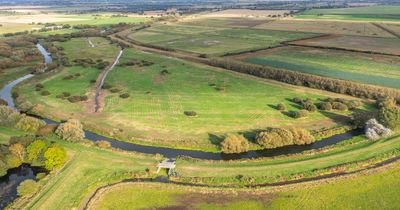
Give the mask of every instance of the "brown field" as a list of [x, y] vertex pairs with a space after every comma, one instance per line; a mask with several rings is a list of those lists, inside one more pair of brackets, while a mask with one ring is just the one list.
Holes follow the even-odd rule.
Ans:
[[75, 18], [69, 18], [68, 15], [47, 14], [38, 14], [36, 15], [20, 15], [4, 16], [0, 16], [0, 23], [13, 23], [26, 24], [34, 22], [36, 23], [39, 22], [46, 23], [61, 22], [74, 21], [87, 20], [85, 19], [80, 19], [75, 17], [77, 16], [72, 16]]
[[281, 19], [278, 20], [267, 22], [257, 26], [255, 28], [263, 29], [282, 30], [289, 31], [310, 32], [327, 34], [350, 35], [364, 36], [379, 37], [394, 37], [393, 35], [381, 29], [370, 23], [362, 22], [355, 22], [333, 21], [304, 20], [293, 20]]
[[328, 36], [311, 39], [301, 40], [292, 42], [290, 43], [294, 45], [309, 46], [340, 49], [357, 51], [368, 52], [380, 53], [385, 54], [395, 55], [400, 56], [400, 42], [398, 38], [386, 38], [368, 37], [346, 36], [341, 36], [331, 35], [333, 36]]
[[388, 29], [397, 34], [400, 34], [400, 24], [387, 24], [387, 23], [385, 24], [381, 23], [382, 26]]
[[264, 24], [268, 22], [273, 21], [272, 19], [262, 18], [245, 18], [241, 17], [229, 18], [218, 17], [210, 18], [212, 17], [204, 18], [189, 17], [182, 20], [181, 24], [200, 26], [230, 28], [251, 28], [261, 24]]
[[227, 9], [229, 10], [225, 10], [208, 13], [199, 16], [204, 17], [231, 17], [229, 18], [236, 17], [266, 17], [274, 15], [283, 15], [284, 13], [288, 13], [291, 11], [289, 10], [259, 10], [241, 9]]

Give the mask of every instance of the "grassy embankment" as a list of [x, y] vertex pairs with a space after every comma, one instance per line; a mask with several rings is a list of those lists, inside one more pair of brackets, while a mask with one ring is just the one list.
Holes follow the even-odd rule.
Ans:
[[[171, 185], [146, 183], [141, 184], [135, 183], [120, 185], [109, 188], [96, 198], [89, 209], [120, 209], [133, 208], [137, 209], [150, 208], [169, 208], [188, 207], [192, 209], [354, 209], [358, 208], [365, 209], [395, 209], [399, 207], [400, 203], [397, 198], [400, 193], [400, 182], [398, 178], [400, 175], [399, 163], [395, 163], [394, 166], [386, 171], [375, 172], [371, 174], [361, 174], [333, 182], [323, 183], [318, 185], [308, 184], [304, 184], [293, 187], [285, 187], [278, 189], [266, 189], [252, 190], [252, 192], [244, 191], [215, 190], [202, 188], [184, 187]], [[145, 202], [150, 199], [153, 202]]]
[[245, 61], [256, 64], [269, 66], [307, 73], [334, 78], [354, 81], [368, 84], [384, 86], [394, 88], [400, 88], [399, 78], [400, 80], [400, 60], [398, 57], [386, 56], [380, 56], [367, 54], [329, 50], [295, 47], [291, 47], [287, 48], [283, 48], [261, 54], [261, 53], [244, 59]]

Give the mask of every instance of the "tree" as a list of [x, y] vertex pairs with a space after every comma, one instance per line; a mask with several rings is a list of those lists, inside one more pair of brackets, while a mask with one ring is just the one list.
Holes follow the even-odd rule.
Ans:
[[47, 147], [45, 142], [42, 140], [36, 140], [30, 144], [27, 148], [27, 159], [32, 162], [39, 160], [41, 155], [43, 155], [44, 152], [46, 148]]
[[111, 146], [110, 142], [103, 140], [99, 140], [101, 141], [97, 141], [96, 144], [98, 147], [103, 148], [107, 148], [105, 149], [110, 148], [111, 148]]
[[33, 194], [39, 190], [40, 186], [40, 184], [35, 181], [31, 179], [28, 179], [24, 181], [17, 187], [17, 192], [19, 196], [23, 197], [25, 196], [29, 196]]
[[331, 111], [332, 109], [332, 104], [329, 102], [324, 102], [320, 104], [320, 109], [326, 111]]
[[44, 154], [45, 159], [45, 168], [49, 170], [53, 170], [59, 168], [60, 168], [63, 166], [67, 159], [67, 155], [64, 149], [61, 147], [57, 145], [49, 148], [48, 148]]
[[221, 144], [221, 148], [224, 153], [240, 153], [248, 151], [249, 147], [249, 145], [247, 139], [242, 135], [237, 135], [229, 134], [224, 140]]
[[292, 116], [294, 118], [303, 118], [308, 116], [308, 111], [306, 110], [301, 110], [297, 111], [294, 111], [290, 112], [290, 116]]
[[19, 113], [12, 109], [8, 107], [4, 106], [0, 106], [0, 125], [5, 126], [13, 126], [18, 122], [21, 117]]
[[391, 129], [396, 130], [400, 129], [400, 108], [395, 107], [389, 108], [391, 107], [384, 107], [380, 109], [378, 113], [378, 120], [384, 125], [390, 128]]
[[13, 144], [9, 146], [9, 148], [10, 154], [16, 157], [23, 162], [25, 160], [26, 152], [26, 151], [23, 145], [19, 143], [15, 143], [17, 144]]
[[269, 128], [268, 130], [261, 132], [257, 134], [256, 139], [257, 143], [266, 148], [275, 148], [287, 145], [291, 145], [293, 142], [293, 134], [289, 131], [285, 129], [279, 128]]
[[16, 125], [17, 128], [27, 132], [36, 133], [41, 127], [45, 126], [46, 123], [44, 121], [37, 119], [33, 117], [25, 116], [23, 116], [18, 122]]
[[311, 102], [304, 102], [303, 104], [303, 108], [308, 111], [311, 112], [313, 112], [317, 110], [317, 107]]
[[277, 105], [277, 109], [280, 111], [282, 111], [286, 110], [286, 108], [284, 104], [281, 103]]
[[58, 126], [58, 127], [55, 132], [58, 136], [64, 140], [72, 142], [78, 142], [83, 140], [84, 136], [83, 126], [82, 125], [79, 120], [73, 119], [71, 119], [66, 122]]
[[308, 144], [315, 142], [315, 138], [314, 137], [308, 130], [301, 128], [291, 128], [288, 130], [292, 133], [293, 137], [293, 144], [299, 145]]
[[347, 104], [346, 106], [344, 103], [338, 102], [333, 102], [332, 104], [332, 108], [340, 111], [344, 111], [348, 110]]

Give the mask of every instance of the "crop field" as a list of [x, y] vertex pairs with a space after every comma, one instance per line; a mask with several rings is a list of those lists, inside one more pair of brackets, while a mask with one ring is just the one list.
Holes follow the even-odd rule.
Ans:
[[329, 36], [325, 37], [303, 40], [291, 42], [294, 44], [310, 46], [322, 47], [327, 48], [336, 48], [348, 50], [353, 50], [365, 52], [371, 52], [388, 54], [395, 55], [400, 55], [400, 42], [398, 38], [384, 38], [368, 37], [346, 36]]
[[119, 51], [119, 49], [116, 44], [111, 44], [109, 40], [99, 37], [91, 37], [90, 40], [95, 46], [94, 48], [90, 46], [89, 41], [85, 38], [74, 38], [68, 41], [64, 42], [58, 42], [54, 45], [62, 47], [64, 52], [70, 61], [77, 59], [82, 59], [86, 58], [94, 60], [101, 59], [105, 60], [110, 62], [114, 60]]
[[360, 36], [383, 37], [394, 37], [393, 35], [379, 28], [371, 23], [367, 22], [350, 22], [340, 21], [318, 20], [307, 20], [285, 19], [280, 19], [278, 20], [271, 21], [255, 26], [254, 28], [262, 29], [275, 30], [290, 31], [309, 32], [325, 34], [330, 34], [349, 35]]
[[128, 38], [141, 42], [174, 49], [202, 54], [214, 55], [215, 56], [231, 52], [238, 52], [247, 50], [265, 48], [279, 45], [281, 42], [293, 40], [315, 36], [317, 34], [294, 32], [272, 31], [253, 29], [226, 29], [201, 26], [175, 25], [160, 25], [154, 27], [148, 28], [132, 34], [128, 35]]
[[317, 9], [307, 10], [299, 14], [296, 18], [310, 19], [308, 18], [315, 19], [327, 19], [350, 20], [354, 20], [377, 21], [400, 21], [400, 6], [372, 6], [368, 7], [343, 8], [335, 9]]
[[[400, 172], [399, 164], [397, 162], [393, 168], [386, 171], [381, 171], [371, 174], [362, 174], [351, 177], [346, 180], [340, 180], [335, 183], [325, 183], [315, 186], [305, 184], [297, 186], [291, 189], [284, 187], [279, 190], [267, 189], [253, 189], [253, 193], [246, 191], [238, 191], [234, 192], [227, 190], [218, 190], [190, 187], [186, 187], [162, 184], [146, 183], [129, 183], [117, 185], [109, 188], [101, 194], [96, 197], [89, 209], [127, 209], [133, 206], [138, 209], [161, 208], [171, 208], [188, 207], [192, 209], [284, 209], [354, 209], [358, 208], [365, 209], [396, 209], [400, 204], [397, 196], [400, 192], [400, 182], [398, 179]], [[145, 202], [150, 199], [153, 202]]]
[[188, 17], [188, 18], [181, 20], [180, 24], [188, 25], [212, 27], [221, 28], [249, 28], [272, 21], [274, 20], [263, 18], [252, 18], [230, 17], [231, 18], [223, 17], [201, 17], [203, 18], [195, 17]]
[[269, 66], [318, 75], [322, 76], [354, 81], [368, 84], [384, 86], [394, 88], [400, 88], [400, 58], [393, 56], [374, 55], [354, 52], [346, 52], [335, 50], [308, 48], [306, 47], [285, 47], [247, 55], [241, 57], [244, 61], [256, 64]]
[[250, 17], [255, 18], [265, 18], [273, 16], [282, 15], [282, 17], [284, 13], [288, 13], [291, 11], [287, 10], [260, 10], [240, 9], [228, 9], [220, 11], [219, 11], [202, 14], [195, 14], [201, 18], [204, 17], [208, 18], [211, 17], [213, 18], [216, 17], [241, 18], [246, 18]]
[[220, 186], [221, 185], [236, 184], [243, 183], [236, 177], [246, 172], [245, 176], [253, 178], [251, 184], [274, 182], [284, 180], [290, 177], [299, 174], [300, 177], [305, 176], [320, 169], [338, 166], [344, 164], [367, 160], [390, 152], [396, 152], [400, 147], [400, 136], [397, 135], [388, 139], [380, 140], [376, 142], [369, 141], [364, 137], [356, 137], [352, 139], [353, 143], [342, 142], [343, 145], [325, 152], [306, 155], [300, 155], [291, 157], [289, 156], [251, 161], [239, 161], [235, 162], [219, 161], [200, 162], [187, 160], [178, 159], [176, 171], [182, 176], [176, 179], [185, 182], [186, 178], [191, 177], [200, 183]]

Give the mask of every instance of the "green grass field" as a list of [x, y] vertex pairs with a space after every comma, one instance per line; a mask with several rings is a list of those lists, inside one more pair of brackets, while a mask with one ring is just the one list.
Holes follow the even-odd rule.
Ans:
[[[126, 184], [113, 187], [99, 196], [89, 209], [128, 209], [171, 208], [176, 208], [185, 206], [191, 209], [260, 209], [278, 209], [282, 210], [291, 209], [389, 209], [397, 209], [400, 205], [398, 198], [400, 191], [400, 182], [398, 178], [400, 175], [399, 163], [396, 168], [374, 174], [360, 175], [331, 183], [314, 186], [305, 184], [291, 188], [282, 187], [279, 192], [267, 189], [259, 189], [252, 195], [248, 192], [215, 190], [200, 188], [174, 186], [163, 184], [142, 183], [136, 184]], [[150, 199], [153, 202], [145, 202]]]
[[386, 56], [376, 56], [368, 54], [319, 49], [296, 47], [289, 47], [287, 48], [283, 48], [262, 54], [257, 54], [253, 57], [248, 57], [244, 59], [244, 61], [256, 64], [269, 66], [318, 75], [340, 79], [356, 81], [357, 82], [394, 88], [400, 88], [400, 60], [398, 57]]
[[26, 134], [26, 132], [23, 132], [23, 131], [11, 128], [7, 128], [2, 126], [0, 126], [0, 144], [8, 144], [9, 142], [10, 137], [15, 136], [20, 136]]
[[[65, 119], [72, 117], [78, 117], [89, 127], [109, 135], [117, 135], [125, 139], [139, 140], [143, 143], [215, 151], [219, 151], [218, 144], [221, 137], [227, 133], [244, 132], [254, 132], [254, 129], [261, 129], [271, 126], [295, 126], [300, 125], [308, 129], [328, 127], [338, 124], [337, 119], [350, 112], [333, 112], [328, 114], [319, 112], [311, 113], [307, 118], [295, 120], [273, 108], [279, 103], [284, 103], [289, 110], [298, 110], [298, 107], [289, 100], [294, 97], [311, 98], [315, 100], [324, 99], [328, 96], [335, 97], [343, 97], [340, 95], [306, 89], [263, 80], [244, 75], [240, 75], [229, 72], [219, 71], [179, 60], [142, 52], [126, 49], [119, 63], [124, 63], [135, 59], [150, 61], [155, 65], [144, 67], [135, 66], [127, 67], [117, 67], [111, 71], [106, 79], [106, 83], [120, 89], [119, 93], [106, 92], [104, 112], [94, 114], [88, 114], [85, 108], [88, 102], [72, 104], [66, 100], [57, 99], [56, 95], [66, 91], [74, 95], [82, 95], [88, 92], [94, 86], [89, 82], [98, 76], [100, 71], [96, 69], [77, 67], [66, 68], [58, 74], [32, 82], [20, 88], [20, 94], [23, 98], [36, 104], [41, 104], [41, 114], [50, 118]], [[47, 91], [51, 92], [51, 96], [41, 96], [39, 92], [34, 91], [34, 85], [38, 82], [42, 83]], [[71, 75], [79, 72], [82, 75], [71, 80], [62, 80], [67, 75]], [[189, 117], [184, 114], [185, 110], [198, 112], [196, 117]], [[129, 93], [130, 97], [124, 100], [118, 96], [122, 93]], [[160, 73], [162, 69], [167, 69], [169, 73], [164, 75]], [[216, 88], [224, 86], [225, 90], [220, 91]], [[251, 148], [259, 148], [255, 144]]]
[[278, 45], [282, 42], [314, 36], [316, 35], [311, 33], [289, 32], [254, 29], [230, 29], [215, 27], [215, 28], [203, 26], [193, 26], [182, 24], [173, 24], [169, 25], [159, 25], [136, 32], [128, 35], [128, 38], [141, 42], [184, 51], [192, 52], [200, 54], [206, 54], [216, 56], [231, 52], [239, 52], [254, 49], [264, 48]]
[[307, 10], [303, 12], [296, 16], [297, 18], [310, 19], [308, 18], [315, 19], [327, 19], [350, 20], [354, 20], [377, 21], [400, 21], [400, 6], [395, 6], [381, 6], [359, 7], [350, 8], [328, 9], [315, 9]]
[[104, 26], [121, 23], [141, 23], [145, 22], [149, 20], [147, 17], [131, 16], [127, 17], [112, 17], [111, 14], [107, 14], [98, 16], [85, 14], [83, 15], [77, 15], [69, 16], [67, 17], [72, 19], [73, 20], [63, 21], [59, 23], [63, 24], [78, 25], [87, 25]]
[[111, 44], [109, 40], [101, 37], [90, 37], [90, 39], [95, 46], [93, 49], [86, 38], [74, 38], [68, 41], [64, 42], [58, 42], [55, 44], [65, 49], [63, 51], [71, 62], [76, 59], [82, 59], [87, 58], [91, 59], [95, 61], [98, 59], [102, 59], [111, 63], [116, 57], [119, 51], [119, 49], [116, 44]]
[[215, 185], [238, 184], [242, 181], [236, 177], [242, 175], [253, 178], [252, 184], [260, 183], [273, 182], [288, 178], [292, 175], [301, 174], [305, 176], [315, 170], [322, 169], [349, 163], [366, 160], [389, 152], [398, 150], [400, 147], [400, 137], [396, 136], [388, 139], [375, 142], [369, 141], [362, 137], [357, 137], [351, 140], [352, 143], [349, 144], [345, 142], [331, 150], [314, 154], [286, 157], [285, 156], [271, 159], [249, 161], [227, 162], [217, 162], [213, 161], [207, 162], [201, 162], [186, 160], [178, 160], [176, 171], [184, 178], [176, 178], [185, 182], [186, 178], [191, 177], [196, 177], [192, 180], [198, 180], [197, 182]]

